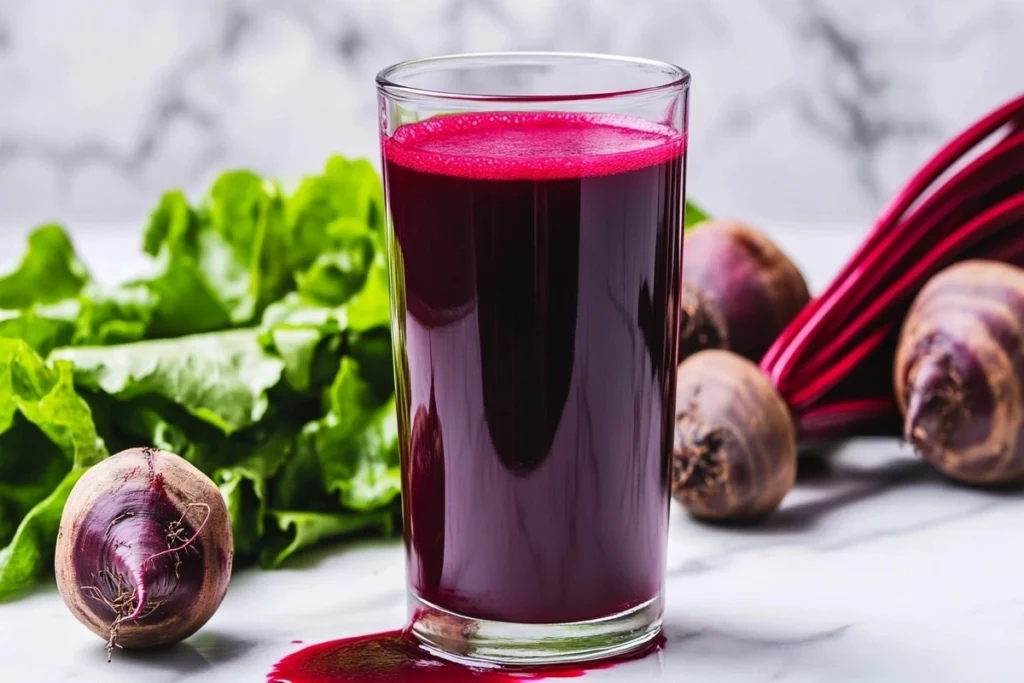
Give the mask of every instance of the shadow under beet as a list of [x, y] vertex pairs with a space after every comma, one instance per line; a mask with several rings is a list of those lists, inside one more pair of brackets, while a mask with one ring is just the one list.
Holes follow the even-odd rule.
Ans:
[[[171, 671], [187, 675], [193, 675], [208, 671], [221, 664], [236, 661], [250, 652], [256, 647], [258, 642], [206, 628], [184, 642], [166, 646], [144, 649], [115, 649], [112, 656], [111, 666], [116, 665], [118, 661], [130, 662], [133, 668], [149, 669], [156, 671]], [[91, 649], [97, 662], [101, 661], [106, 666], [106, 653], [102, 646]]]
[[[175, 672], [190, 675], [210, 670], [215, 665], [187, 641], [173, 645], [144, 649], [114, 649], [110, 666], [116, 666], [118, 661], [130, 662], [133, 668]], [[96, 662], [101, 660], [106, 667], [106, 651], [101, 647], [94, 649]]]
[[257, 641], [246, 639], [230, 633], [208, 629], [203, 629], [189, 639], [187, 644], [192, 648], [205, 660], [211, 664], [221, 664], [236, 661], [252, 651], [258, 645]]
[[944, 478], [924, 462], [917, 459], [890, 460], [869, 466], [824, 456], [819, 453], [801, 456], [798, 466], [797, 484], [788, 496], [797, 498], [813, 495], [813, 499], [784, 503], [782, 508], [757, 523], [726, 521], [702, 521], [704, 525], [751, 534], [769, 535], [798, 533], [808, 531], [830, 514], [842, 508], [871, 498], [901, 487], [917, 484], [943, 482]]
[[[832, 471], [826, 476], [831, 483], [828, 494], [818, 499], [786, 505], [758, 526], [752, 527], [751, 531], [765, 533], [788, 533], [804, 531], [814, 527], [820, 520], [832, 512], [846, 506], [872, 498], [894, 489], [913, 484], [937, 479], [939, 475], [926, 464], [919, 461], [898, 461], [877, 469], [845, 468]], [[799, 479], [797, 486], [801, 486]]]

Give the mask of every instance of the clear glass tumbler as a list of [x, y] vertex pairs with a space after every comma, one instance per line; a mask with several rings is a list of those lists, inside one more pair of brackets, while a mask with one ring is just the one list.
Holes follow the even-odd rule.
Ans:
[[656, 637], [661, 627], [669, 500], [669, 470], [674, 410], [689, 74], [676, 66], [648, 60], [563, 53], [505, 53], [450, 56], [406, 62], [383, 70], [377, 78], [386, 197], [395, 367], [403, 477], [403, 509], [412, 633], [427, 647], [450, 658], [511, 664], [567, 662], [602, 658], [631, 651]]

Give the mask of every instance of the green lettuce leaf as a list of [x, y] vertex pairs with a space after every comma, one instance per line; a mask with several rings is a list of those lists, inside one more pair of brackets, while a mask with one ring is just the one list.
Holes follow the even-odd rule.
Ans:
[[684, 221], [685, 229], [688, 229], [710, 218], [709, 214], [696, 204], [688, 200], [685, 204], [685, 216]]
[[226, 434], [231, 434], [258, 422], [266, 413], [270, 403], [268, 391], [280, 381], [285, 364], [277, 357], [268, 353], [260, 342], [258, 329], [243, 329], [164, 340], [155, 340], [108, 347], [86, 347], [58, 349], [50, 357], [70, 362], [74, 367], [75, 382], [86, 389], [103, 392], [124, 401], [155, 396], [181, 407], [195, 417], [216, 427]]
[[159, 302], [155, 294], [146, 286], [130, 284], [107, 290], [96, 286], [88, 286], [77, 299], [78, 314], [75, 319], [75, 330], [71, 345], [109, 345], [127, 343], [146, 338]]
[[103, 441], [97, 435], [88, 404], [75, 392], [73, 372], [70, 364], [57, 362], [50, 367], [26, 344], [19, 340], [0, 339], [0, 435], [8, 431], [14, 423], [15, 416], [20, 414], [39, 429], [64, 455], [72, 464], [87, 467], [103, 459], [107, 454]]
[[255, 557], [259, 550], [265, 531], [266, 520], [268, 516], [269, 487], [273, 479], [291, 456], [295, 443], [297, 429], [288, 424], [279, 424], [273, 432], [261, 436], [256, 445], [251, 445], [242, 452], [248, 453], [239, 461], [214, 471], [213, 478], [218, 485], [227, 504], [232, 523], [236, 554], [244, 558]]
[[351, 218], [338, 218], [325, 227], [326, 251], [321, 253], [307, 270], [298, 274], [296, 278], [299, 293], [310, 299], [332, 306], [342, 305], [363, 288], [369, 271], [375, 259], [376, 245], [375, 235], [367, 225]]
[[[231, 263], [229, 248], [207, 230], [203, 230], [201, 220], [180, 190], [165, 193], [151, 215], [144, 237], [144, 251], [157, 259], [156, 275], [130, 284], [148, 288], [159, 302], [153, 313], [150, 335], [156, 337], [177, 336], [224, 329], [233, 325], [232, 312], [208, 275], [203, 270], [203, 264]], [[207, 236], [201, 246], [199, 234]]]
[[281, 357], [285, 367], [284, 373], [287, 381], [296, 391], [308, 391], [314, 382], [317, 351], [325, 337], [322, 332], [314, 328], [294, 328], [283, 326], [276, 326], [269, 331], [269, 342]]
[[351, 299], [348, 305], [348, 327], [354, 331], [364, 331], [379, 327], [388, 327], [390, 323], [389, 277], [386, 259], [382, 252], [378, 252], [368, 272], [365, 285], [362, 290]]
[[0, 309], [16, 309], [27, 308], [35, 304], [53, 303], [78, 294], [91, 278], [76, 254], [73, 244], [63, 228], [57, 225], [45, 225], [34, 230], [28, 237], [28, 248], [20, 264], [14, 271], [0, 278]]
[[65, 476], [72, 464], [55, 443], [48, 441], [35, 425], [18, 412], [13, 418], [10, 425], [0, 436], [0, 547], [7, 545], [13, 537], [17, 527], [26, 514], [40, 501], [47, 497]]
[[58, 304], [37, 306], [18, 310], [0, 310], [0, 338], [24, 340], [32, 349], [45, 356], [54, 348], [71, 343], [76, 333], [77, 320], [82, 310], [76, 299], [69, 299]]
[[380, 397], [390, 397], [394, 392], [394, 375], [392, 343], [390, 329], [383, 327], [377, 327], [364, 332], [354, 333], [350, 335], [347, 352], [359, 365], [361, 374]]
[[232, 258], [222, 263], [213, 261], [206, 262], [204, 270], [222, 293], [229, 293], [225, 300], [233, 309], [232, 319], [237, 323], [250, 323], [269, 303], [283, 295], [292, 286], [292, 276], [284, 255], [288, 253], [288, 238], [284, 218], [283, 198], [277, 185], [247, 171], [233, 171], [221, 175], [212, 187], [203, 210], [209, 230], [230, 248]]
[[79, 295], [50, 304], [38, 304], [20, 310], [0, 310], [0, 337], [23, 340], [44, 357], [54, 348], [71, 345], [103, 345], [125, 343], [145, 338], [157, 301], [155, 295], [147, 288], [136, 286], [126, 286], [105, 290], [90, 284]]
[[158, 299], [150, 336], [177, 336], [247, 325], [257, 320], [267, 306], [297, 287], [306, 295], [336, 306], [354, 295], [362, 286], [376, 247], [369, 234], [383, 224], [383, 203], [379, 177], [366, 160], [352, 161], [337, 156], [329, 159], [323, 174], [305, 179], [293, 196], [285, 198], [279, 187], [249, 171], [232, 171], [221, 175], [198, 207], [192, 207], [180, 191], [167, 192], [151, 215], [144, 239], [145, 252], [157, 259], [156, 274], [135, 284], [146, 285]]
[[328, 393], [329, 410], [325, 417], [308, 425], [300, 438], [299, 449], [312, 449], [319, 462], [324, 490], [337, 496], [343, 506], [350, 509], [366, 511], [387, 505], [400, 494], [400, 479], [397, 428], [395, 424], [393, 398], [381, 399], [361, 373], [359, 363], [346, 356], [342, 361], [338, 374]]
[[372, 530], [383, 536], [391, 536], [394, 532], [393, 514], [389, 511], [378, 511], [371, 513], [352, 513], [336, 512], [332, 513], [299, 511], [274, 511], [270, 514], [274, 522], [260, 557], [260, 564], [266, 568], [277, 568], [299, 551], [327, 540], [353, 535], [354, 533]]
[[63, 510], [72, 489], [88, 468], [82, 467], [73, 467], [50, 494], [31, 509], [21, 522], [10, 544], [0, 550], [0, 602], [10, 599], [30, 588], [40, 580], [44, 574], [52, 571], [56, 541]]
[[339, 219], [352, 219], [376, 231], [382, 230], [384, 222], [383, 199], [381, 180], [373, 167], [366, 159], [349, 160], [339, 155], [329, 159], [322, 174], [304, 179], [298, 188], [284, 203], [290, 246], [289, 260], [292, 270], [304, 269], [319, 255], [328, 250], [333, 238], [324, 228]]
[[293, 292], [267, 309], [262, 322], [260, 339], [267, 348], [273, 350], [282, 360], [285, 366], [284, 374], [290, 386], [298, 391], [315, 393], [332, 381], [339, 359], [340, 338], [347, 325], [347, 310], [345, 306], [327, 306]]
[[394, 417], [394, 402], [389, 402], [367, 413], [357, 427], [348, 426], [334, 414], [311, 424], [304, 430], [299, 448], [312, 448], [320, 460], [322, 474], [327, 490], [336, 494], [343, 507], [366, 512], [387, 505], [400, 495], [400, 472], [398, 452], [398, 435]]
[[112, 452], [142, 445], [148, 445], [178, 454], [206, 473], [240, 460], [251, 448], [251, 444], [240, 445], [236, 448], [229, 448], [229, 438], [222, 430], [191, 414], [183, 408], [157, 396], [149, 395], [125, 401], [99, 391], [82, 390], [90, 406], [97, 427]]
[[301, 435], [294, 452], [283, 464], [270, 488], [266, 520], [259, 558], [260, 564], [266, 568], [276, 567], [297, 552], [325, 540], [342, 536], [376, 525], [387, 525], [387, 532], [391, 529], [391, 514], [379, 511], [368, 514], [341, 510], [336, 498], [327, 493], [321, 464], [317, 453]]
[[15, 594], [37, 581], [52, 566], [53, 550], [61, 513], [71, 487], [83, 471], [109, 455], [105, 443], [98, 435], [89, 406], [75, 391], [71, 365], [63, 363], [48, 364], [23, 340], [0, 339], [0, 545], [5, 546], [0, 552], [0, 601]]

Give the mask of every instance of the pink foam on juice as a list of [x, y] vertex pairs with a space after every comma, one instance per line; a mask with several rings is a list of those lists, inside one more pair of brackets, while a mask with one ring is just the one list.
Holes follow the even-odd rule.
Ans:
[[385, 155], [389, 161], [414, 170], [464, 178], [503, 180], [542, 180], [598, 176], [627, 172], [666, 162], [680, 155], [685, 146], [685, 137], [670, 127], [625, 116], [558, 112], [464, 114], [434, 117], [425, 121], [401, 126], [383, 142]]

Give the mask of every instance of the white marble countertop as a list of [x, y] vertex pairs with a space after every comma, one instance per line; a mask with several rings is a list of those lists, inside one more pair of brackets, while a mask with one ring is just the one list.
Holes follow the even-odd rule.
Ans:
[[[588, 674], [584, 681], [744, 682], [998, 683], [1024, 681], [1024, 667], [1019, 654], [1024, 632], [1024, 494], [983, 492], [957, 486], [939, 477], [893, 439], [853, 440], [835, 450], [827, 466], [802, 467], [799, 484], [773, 519], [755, 528], [715, 528], [691, 522], [674, 507], [670, 538], [665, 650], [643, 660]], [[51, 585], [26, 598], [0, 607], [0, 679], [5, 683], [84, 683], [262, 682], [275, 661], [302, 644], [401, 627], [405, 613], [401, 543], [363, 543], [314, 551], [281, 571], [239, 570], [221, 609], [202, 631], [177, 648], [142, 654], [116, 652], [113, 664], [106, 664], [103, 643], [71, 618]], [[813, 289], [821, 286], [859, 237], [855, 231], [774, 230], [774, 234], [808, 274]], [[131, 268], [116, 255], [135, 251], [136, 245], [115, 230], [81, 245], [91, 263], [101, 259], [113, 270]]]

